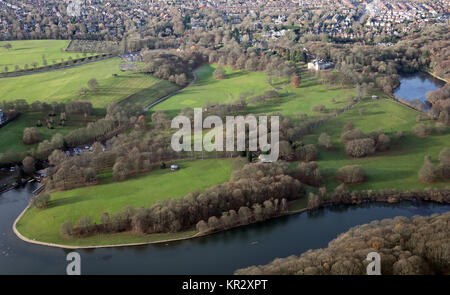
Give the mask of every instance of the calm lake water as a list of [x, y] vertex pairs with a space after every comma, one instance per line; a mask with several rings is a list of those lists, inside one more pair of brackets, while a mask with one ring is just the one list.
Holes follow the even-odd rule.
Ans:
[[426, 93], [430, 91], [435, 90], [444, 86], [445, 82], [441, 80], [435, 78], [429, 74], [424, 72], [419, 72], [412, 74], [400, 74], [400, 86], [394, 90], [395, 96], [399, 99], [405, 99], [409, 101], [416, 101], [423, 103], [427, 110], [430, 106], [426, 98]]
[[[240, 228], [206, 237], [185, 241], [159, 245], [88, 250], [80, 250], [82, 274], [232, 274], [236, 269], [257, 264], [265, 264], [278, 257], [285, 257], [291, 255], [298, 255], [310, 249], [326, 247], [329, 242], [343, 232], [354, 226], [385, 218], [392, 218], [400, 215], [410, 217], [416, 215], [428, 215], [450, 211], [450, 206], [430, 203], [417, 203], [406, 202], [398, 204], [368, 204], [360, 206], [344, 206], [324, 209], [318, 211], [279, 218], [263, 223]], [[26, 206], [34, 187], [30, 185], [22, 189], [0, 194], [0, 274], [65, 274], [66, 264], [65, 257], [71, 251], [29, 244], [18, 239], [11, 230], [14, 220]]]

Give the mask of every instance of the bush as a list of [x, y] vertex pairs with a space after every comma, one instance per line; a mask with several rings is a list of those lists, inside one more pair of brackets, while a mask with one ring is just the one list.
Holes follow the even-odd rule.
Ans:
[[432, 134], [431, 133], [432, 129], [424, 124], [422, 123], [415, 125], [412, 130], [413, 134], [419, 137], [423, 138], [428, 136]]
[[383, 133], [378, 136], [378, 137], [376, 145], [376, 150], [381, 151], [385, 151], [389, 149], [390, 147], [391, 140], [390, 140], [389, 136], [388, 136]]
[[354, 124], [352, 122], [348, 122], [344, 125], [342, 133], [344, 133], [351, 130], [355, 129]]
[[295, 155], [298, 160], [303, 161], [310, 162], [308, 161], [313, 161], [318, 159], [318, 153], [317, 149], [313, 144], [309, 144], [309, 145], [300, 146], [295, 149]]
[[324, 105], [316, 105], [314, 106], [313, 106], [311, 110], [314, 112], [318, 112], [322, 113], [325, 112], [326, 108]]
[[224, 79], [226, 74], [224, 69], [222, 68], [224, 67], [218, 67], [214, 72], [213, 74], [215, 79]]
[[35, 161], [32, 157], [28, 156], [27, 157], [26, 156], [22, 162], [25, 173], [30, 174], [34, 173], [35, 171]]
[[345, 147], [347, 155], [358, 158], [367, 156], [373, 154], [375, 151], [375, 144], [374, 140], [369, 138], [364, 138], [366, 139], [361, 139], [353, 140], [348, 142]]
[[297, 179], [301, 182], [312, 186], [316, 186], [320, 185], [322, 179], [320, 171], [318, 166], [316, 162], [312, 162], [308, 163], [299, 163], [295, 170], [293, 171], [292, 176]]
[[319, 136], [318, 141], [318, 146], [319, 146], [323, 147], [327, 149], [331, 149], [332, 147], [331, 137], [326, 133], [323, 133]]
[[366, 138], [366, 135], [361, 131], [357, 129], [353, 129], [342, 133], [341, 138], [341, 140], [345, 143], [346, 143], [353, 140], [359, 139]]
[[30, 205], [38, 209], [42, 209], [47, 208], [50, 200], [50, 194], [46, 193], [42, 193], [38, 195], [32, 197], [30, 201]]
[[36, 127], [33, 127], [29, 128], [25, 128], [24, 132], [23, 133], [23, 143], [26, 145], [30, 145], [35, 144], [40, 142], [40, 134], [37, 128]]
[[424, 162], [423, 166], [421, 168], [418, 173], [420, 181], [428, 183], [433, 182], [436, 180], [436, 173], [435, 168], [430, 156], [426, 156]]
[[67, 221], [63, 223], [60, 228], [60, 233], [62, 237], [67, 239], [72, 237], [74, 233], [73, 228], [72, 222], [68, 221]]
[[365, 170], [362, 166], [358, 165], [351, 165], [349, 166], [345, 166], [339, 169], [335, 175], [336, 179], [342, 183], [347, 184], [355, 184], [364, 182], [365, 178]]

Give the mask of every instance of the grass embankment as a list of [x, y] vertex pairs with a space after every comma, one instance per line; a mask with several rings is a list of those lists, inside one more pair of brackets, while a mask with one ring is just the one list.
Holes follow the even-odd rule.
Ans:
[[[68, 119], [65, 126], [54, 125], [54, 129], [48, 129], [45, 125], [45, 121], [48, 117], [48, 115], [43, 113], [27, 113], [23, 114], [16, 119], [0, 129], [0, 136], [2, 139], [2, 143], [0, 146], [0, 154], [10, 150], [17, 152], [23, 152], [35, 147], [39, 144], [29, 145], [25, 145], [22, 140], [24, 129], [28, 127], [35, 127], [39, 119], [45, 126], [38, 128], [41, 135], [41, 142], [45, 140], [50, 140], [54, 134], [59, 133], [65, 135], [78, 128], [85, 127], [90, 122], [94, 121], [102, 116], [104, 112], [100, 110], [96, 110], [92, 116], [85, 117], [81, 115], [68, 115], [67, 118]], [[58, 117], [55, 121], [59, 121]]]
[[[140, 103], [144, 105], [151, 102], [164, 95], [166, 92], [177, 88], [174, 84], [143, 73], [121, 72], [119, 66], [123, 61], [119, 58], [115, 58], [107, 60], [100, 61], [67, 69], [62, 69], [49, 72], [17, 77], [0, 78], [0, 94], [3, 100], [7, 101], [19, 99], [24, 99], [28, 102], [31, 103], [37, 100], [49, 102], [66, 102], [76, 100], [86, 100], [91, 102], [95, 107], [102, 108], [106, 107], [109, 103], [121, 101], [131, 96], [132, 101]], [[90, 91], [85, 95], [79, 95], [78, 90], [83, 87], [87, 87], [88, 81], [93, 78], [97, 79], [99, 86], [97, 91]]]
[[90, 216], [94, 222], [99, 223], [102, 212], [116, 213], [128, 205], [137, 208], [144, 206], [149, 207], [159, 200], [163, 200], [169, 198], [180, 198], [190, 192], [197, 190], [201, 191], [214, 185], [228, 181], [231, 174], [231, 161], [227, 159], [184, 161], [179, 163], [181, 169], [175, 172], [168, 170], [157, 170], [123, 182], [113, 182], [110, 171], [100, 175], [100, 184], [96, 186], [81, 188], [68, 191], [52, 193], [50, 207], [44, 210], [28, 209], [17, 224], [18, 231], [27, 238], [45, 242], [73, 245], [86, 246], [113, 244], [148, 242], [191, 236], [195, 231], [193, 230], [171, 234], [140, 235], [129, 233], [124, 233], [94, 236], [88, 238], [69, 240], [64, 240], [60, 237], [59, 230], [62, 223], [68, 220], [76, 223], [81, 217]]
[[[299, 113], [305, 113], [309, 115], [316, 115], [311, 111], [312, 106], [322, 104], [329, 108], [340, 108], [346, 105], [346, 96], [355, 94], [354, 89], [327, 86], [319, 83], [316, 77], [308, 77], [302, 82], [300, 87], [296, 89], [289, 84], [289, 79], [279, 79], [273, 78], [272, 86], [268, 81], [268, 75], [258, 72], [250, 72], [232, 69], [225, 67], [226, 73], [225, 79], [218, 80], [214, 78], [213, 74], [218, 65], [206, 64], [195, 70], [197, 77], [197, 81], [192, 85], [184, 89], [169, 99], [154, 107], [152, 110], [162, 110], [167, 112], [170, 117], [175, 117], [183, 107], [204, 107], [207, 102], [222, 103], [231, 103], [239, 98], [240, 94], [246, 93], [250, 94], [249, 98], [260, 95], [269, 90], [277, 90], [281, 96], [280, 100], [272, 103], [267, 103], [260, 105], [249, 105], [249, 112], [254, 113], [272, 113], [279, 112], [284, 115], [293, 116]], [[331, 98], [336, 98], [336, 103], [331, 102]]]
[[[8, 72], [15, 71], [15, 67], [17, 64], [22, 70], [27, 63], [30, 69], [33, 68], [32, 64], [36, 62], [38, 67], [44, 67], [43, 56], [47, 62], [47, 65], [52, 65], [54, 61], [60, 63], [62, 57], [66, 62], [70, 57], [73, 59], [82, 58], [84, 53], [70, 52], [64, 51], [68, 45], [70, 41], [66, 40], [27, 40], [23, 41], [0, 41], [0, 71], [4, 72], [6, 65], [8, 68]], [[10, 44], [12, 48], [8, 49], [3, 47], [7, 44]], [[86, 56], [91, 56], [96, 54], [86, 53]]]
[[[445, 147], [450, 145], [450, 137], [449, 130], [440, 135], [433, 135], [426, 138], [419, 138], [411, 133], [411, 129], [416, 123], [417, 112], [388, 99], [382, 99], [376, 100], [366, 99], [351, 110], [331, 120], [314, 130], [313, 134], [306, 137], [306, 142], [316, 144], [318, 136], [324, 131], [331, 136], [335, 148], [331, 151], [320, 148], [320, 157], [318, 164], [322, 173], [326, 175], [326, 188], [333, 189], [340, 184], [334, 178], [335, 172], [341, 167], [347, 165], [361, 165], [365, 168], [367, 176], [367, 182], [350, 187], [356, 189], [398, 189], [402, 190], [421, 189], [428, 187], [449, 187], [449, 182], [439, 182], [428, 184], [420, 182], [417, 173], [423, 164], [425, 155], [430, 155], [436, 163], [439, 152]], [[377, 152], [373, 155], [365, 158], [356, 159], [346, 156], [344, 146], [340, 138], [344, 125], [349, 121], [353, 122], [356, 128], [366, 133], [382, 129], [390, 136], [400, 130], [406, 136], [396, 144], [392, 145], [391, 150], [384, 152]], [[359, 109], [364, 109], [364, 115], [359, 114]]]

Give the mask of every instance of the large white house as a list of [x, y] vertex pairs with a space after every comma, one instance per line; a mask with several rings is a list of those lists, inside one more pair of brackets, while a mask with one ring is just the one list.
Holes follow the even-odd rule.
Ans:
[[316, 70], [316, 71], [328, 69], [334, 68], [334, 63], [316, 59], [311, 62], [308, 63], [308, 69]]

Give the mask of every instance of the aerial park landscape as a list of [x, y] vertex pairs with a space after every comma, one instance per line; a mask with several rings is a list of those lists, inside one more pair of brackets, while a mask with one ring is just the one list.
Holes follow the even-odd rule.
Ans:
[[[0, 227], [0, 274], [37, 274], [28, 257], [41, 254], [46, 274], [64, 272], [65, 264], [56, 260], [68, 250], [81, 252], [86, 274], [200, 274], [273, 275], [277, 274], [350, 275], [370, 274], [366, 256], [374, 251], [381, 259], [381, 274], [449, 274], [450, 266], [448, 229], [450, 196], [450, 120], [448, 74], [448, 24], [434, 14], [425, 14], [434, 25], [399, 22], [392, 29], [403, 33], [390, 35], [388, 27], [374, 29], [378, 9], [391, 9], [373, 0], [350, 9], [351, 31], [328, 31], [330, 24], [317, 31], [315, 16], [329, 20], [322, 10], [291, 2], [287, 19], [250, 1], [248, 5], [260, 12], [238, 20], [227, 8], [209, 7], [192, 10], [184, 7], [163, 21], [157, 14], [143, 27], [126, 22], [126, 31], [111, 33], [112, 26], [103, 26], [94, 39], [92, 31], [78, 26], [67, 39], [62, 31], [51, 30], [37, 38], [19, 38], [0, 31]], [[255, 135], [271, 138], [269, 151], [259, 142], [253, 147], [251, 137]], [[224, 122], [238, 117], [244, 121], [229, 133]], [[266, 131], [252, 130], [252, 123], [267, 117]], [[219, 258], [214, 271], [208, 272], [219, 250], [232, 259]], [[179, 118], [189, 123], [186, 134], [180, 133]], [[181, 151], [173, 148], [176, 134], [184, 135], [176, 143], [186, 148]], [[70, 25], [84, 18], [89, 14], [73, 17]], [[268, 158], [276, 145], [277, 160]], [[436, 12], [441, 8], [441, 1], [433, 1]], [[406, 4], [416, 7], [428, 9], [426, 5]], [[299, 21], [304, 12], [311, 17]], [[203, 116], [198, 123], [196, 115], [199, 111]]]

